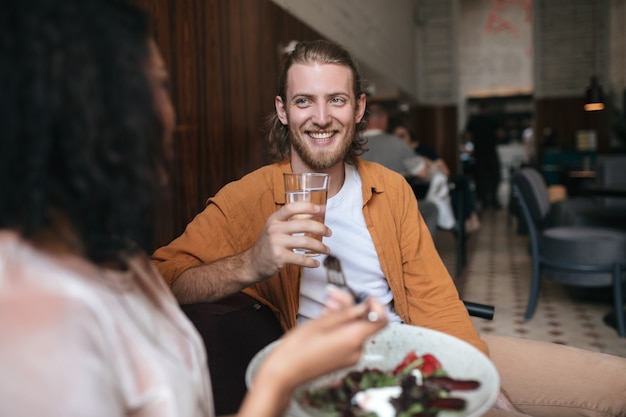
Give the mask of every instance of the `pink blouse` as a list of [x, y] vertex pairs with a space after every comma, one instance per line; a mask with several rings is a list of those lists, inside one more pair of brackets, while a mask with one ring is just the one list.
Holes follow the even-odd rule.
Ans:
[[213, 416], [213, 400], [203, 344], [195, 329], [179, 309], [176, 301], [146, 256], [129, 260], [129, 270], [125, 272], [100, 269], [80, 258], [72, 256], [53, 257], [32, 247], [14, 233], [0, 230], [0, 416], [93, 417], [135, 416], [168, 417]]

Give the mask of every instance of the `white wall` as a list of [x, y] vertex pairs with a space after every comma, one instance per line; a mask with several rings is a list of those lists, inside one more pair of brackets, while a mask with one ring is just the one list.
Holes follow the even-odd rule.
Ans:
[[429, 105], [458, 105], [458, 126], [464, 126], [466, 119], [466, 101], [469, 97], [521, 94], [531, 94], [534, 88], [533, 63], [532, 2], [521, 0], [498, 2], [487, 0], [418, 0], [417, 62], [419, 103]]
[[459, 74], [459, 97], [462, 101], [467, 97], [524, 94], [532, 93], [534, 87], [533, 76], [532, 15], [532, 2], [522, 1], [495, 2], [488, 0], [459, 0], [458, 54]]
[[[497, 2], [490, 0], [271, 0], [327, 37], [347, 47], [357, 59], [390, 83], [427, 105], [457, 104], [459, 108], [459, 124], [463, 125], [465, 117], [465, 101], [468, 96], [502, 95], [534, 93], [537, 98], [582, 96], [595, 67], [605, 90], [621, 108], [621, 93], [626, 86], [626, 0], [512, 0]], [[596, 27], [595, 40], [591, 34], [594, 23]], [[592, 18], [594, 6], [596, 18]]]
[[456, 0], [420, 0], [417, 4], [417, 43], [416, 47], [417, 65], [418, 100], [420, 104], [430, 105], [445, 105], [456, 104], [458, 92], [457, 43], [457, 33], [458, 9]]
[[611, 0], [610, 25], [610, 81], [613, 103], [624, 113], [623, 92], [626, 87], [626, 0]]
[[391, 83], [396, 85], [410, 95], [416, 96], [414, 45], [415, 39], [414, 8], [414, 0], [271, 0], [275, 3], [329, 39], [341, 44], [349, 50], [353, 56]]
[[602, 86], [606, 89], [608, 80], [608, 26], [609, 4], [607, 0], [535, 0], [536, 19], [535, 24], [535, 57], [536, 61], [535, 74], [536, 83], [535, 96], [541, 98], [582, 97], [592, 75], [597, 75]]

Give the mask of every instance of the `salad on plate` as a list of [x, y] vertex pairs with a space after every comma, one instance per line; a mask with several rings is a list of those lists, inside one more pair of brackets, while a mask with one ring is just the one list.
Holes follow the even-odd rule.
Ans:
[[351, 371], [336, 383], [321, 387], [304, 390], [297, 397], [298, 402], [303, 406], [319, 410], [321, 412], [343, 417], [427, 417], [436, 416], [441, 411], [463, 411], [466, 406], [466, 400], [454, 395], [454, 391], [472, 391], [480, 388], [480, 382], [473, 380], [463, 380], [451, 378], [435, 356], [428, 353], [420, 355], [411, 350], [393, 370], [387, 371], [369, 367], [364, 369]]

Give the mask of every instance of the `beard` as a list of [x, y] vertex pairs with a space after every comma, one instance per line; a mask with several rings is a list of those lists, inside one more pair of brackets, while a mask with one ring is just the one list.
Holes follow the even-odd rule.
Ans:
[[336, 165], [344, 160], [350, 149], [355, 136], [356, 129], [354, 123], [345, 129], [340, 143], [328, 148], [319, 148], [310, 146], [306, 138], [304, 133], [296, 128], [289, 127], [289, 132], [292, 146], [304, 163], [316, 171], [324, 171]]

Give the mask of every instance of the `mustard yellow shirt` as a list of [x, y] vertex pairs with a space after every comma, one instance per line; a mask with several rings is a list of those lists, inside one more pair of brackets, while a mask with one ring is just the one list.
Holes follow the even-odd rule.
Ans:
[[[405, 323], [431, 328], [459, 337], [487, 354], [486, 345], [479, 337], [459, 296], [456, 288], [434, 245], [432, 238], [419, 212], [415, 195], [404, 177], [380, 165], [359, 159], [356, 165], [362, 181], [363, 203], [363, 215], [394, 298], [394, 308]], [[263, 228], [268, 217], [285, 203], [284, 195], [283, 172], [291, 172], [289, 160], [263, 167], [225, 186], [213, 197], [208, 199], [206, 208], [192, 220], [182, 235], [154, 253], [152, 260], [170, 285], [187, 269], [244, 251], [255, 243]], [[295, 326], [299, 303], [299, 293], [302, 267], [287, 264], [275, 277], [247, 288], [244, 292], [267, 304], [276, 314], [285, 330]]]

